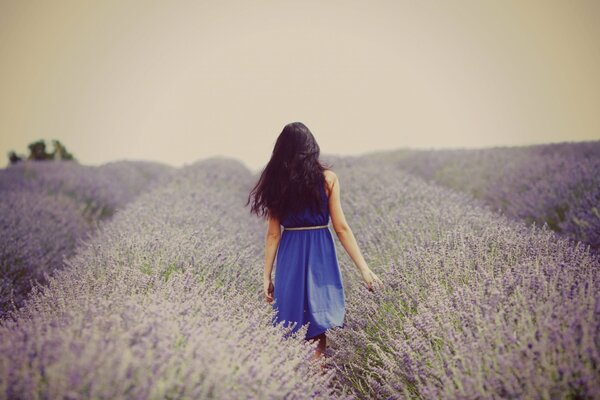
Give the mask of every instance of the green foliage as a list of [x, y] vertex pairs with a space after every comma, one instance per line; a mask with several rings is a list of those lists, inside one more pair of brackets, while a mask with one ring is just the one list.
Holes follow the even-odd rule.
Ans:
[[55, 149], [51, 152], [46, 152], [46, 144], [44, 140], [39, 140], [29, 144], [28, 146], [30, 153], [27, 158], [23, 155], [18, 155], [13, 151], [8, 152], [8, 157], [11, 164], [13, 164], [23, 160], [23, 159], [39, 161], [52, 160], [76, 160], [72, 153], [68, 152], [65, 146], [58, 140], [51, 140]]

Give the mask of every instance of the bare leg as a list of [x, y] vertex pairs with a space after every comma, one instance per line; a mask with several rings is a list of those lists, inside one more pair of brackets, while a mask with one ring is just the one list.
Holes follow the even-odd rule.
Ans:
[[[318, 344], [316, 350], [315, 348], [315, 353], [311, 361], [322, 361], [326, 350], [326, 333], [324, 332], [321, 334], [316, 336], [309, 339], [308, 338], [309, 341], [318, 340]], [[321, 362], [320, 365], [322, 371], [324, 371], [323, 363]]]

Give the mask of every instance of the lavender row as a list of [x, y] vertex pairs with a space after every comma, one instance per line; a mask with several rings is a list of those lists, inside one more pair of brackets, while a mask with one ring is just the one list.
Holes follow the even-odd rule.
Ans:
[[45, 283], [44, 272], [48, 273], [62, 265], [63, 257], [72, 253], [80, 239], [84, 239], [91, 230], [91, 225], [80, 212], [78, 204], [71, 198], [63, 195], [49, 196], [47, 194], [28, 190], [19, 190], [15, 192], [5, 192], [0, 203], [0, 233], [2, 240], [0, 247], [0, 318], [4, 318], [9, 309], [22, 305], [34, 282]]
[[552, 229], [573, 240], [582, 241], [596, 250], [600, 249], [600, 141], [573, 143], [558, 143], [518, 147], [503, 147], [479, 149], [423, 150], [399, 151], [372, 155], [388, 164], [457, 190], [465, 191], [484, 201], [493, 208], [511, 217], [542, 226], [545, 222]]
[[0, 245], [0, 318], [4, 318], [9, 310], [22, 305], [34, 282], [45, 284], [47, 280], [46, 275], [61, 267], [63, 258], [71, 255], [80, 240], [84, 240], [93, 233], [98, 224], [113, 215], [115, 211], [123, 207], [143, 190], [168, 176], [172, 169], [161, 164], [142, 162], [115, 162], [96, 167], [84, 166], [72, 161], [39, 162], [25, 161], [0, 170], [0, 234], [3, 239]]
[[73, 161], [24, 161], [0, 170], [0, 194], [26, 189], [49, 194], [62, 194], [70, 197], [82, 204], [87, 214], [98, 214], [102, 217], [111, 215], [118, 209], [124, 206], [136, 197], [141, 191], [149, 189], [152, 184], [159, 185], [176, 169], [160, 163], [143, 161], [119, 161], [96, 166], [83, 165]]

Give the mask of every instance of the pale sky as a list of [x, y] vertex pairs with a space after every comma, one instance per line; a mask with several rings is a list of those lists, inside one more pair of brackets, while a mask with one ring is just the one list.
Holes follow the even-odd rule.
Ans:
[[179, 167], [215, 155], [235, 157], [255, 171], [267, 164], [276, 139], [287, 122], [305, 122], [320, 144], [322, 154], [354, 155], [372, 151], [406, 148], [486, 147], [600, 139], [600, 1], [326, 1], [12, 1], [0, 0], [0, 156], [5, 167], [9, 150], [28, 155], [27, 144], [43, 138], [51, 151], [51, 139], [59, 139], [83, 164], [96, 165], [115, 160], [155, 160]]

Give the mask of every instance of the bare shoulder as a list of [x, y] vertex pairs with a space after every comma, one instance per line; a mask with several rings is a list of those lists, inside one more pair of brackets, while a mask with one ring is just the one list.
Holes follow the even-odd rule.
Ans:
[[328, 196], [332, 193], [331, 192], [334, 182], [338, 179], [337, 176], [334, 171], [330, 170], [326, 170], [325, 169], [324, 174]]

